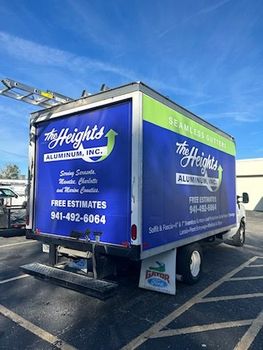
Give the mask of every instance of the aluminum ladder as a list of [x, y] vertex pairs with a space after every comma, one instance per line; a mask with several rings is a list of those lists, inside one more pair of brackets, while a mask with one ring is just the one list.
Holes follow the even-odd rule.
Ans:
[[55, 92], [49, 91], [50, 90], [45, 91], [35, 88], [26, 85], [10, 79], [5, 79], [1, 80], [3, 86], [0, 90], [0, 95], [12, 98], [16, 100], [25, 102], [36, 106], [40, 106], [44, 108], [48, 108], [69, 102], [75, 100], [71, 98]]

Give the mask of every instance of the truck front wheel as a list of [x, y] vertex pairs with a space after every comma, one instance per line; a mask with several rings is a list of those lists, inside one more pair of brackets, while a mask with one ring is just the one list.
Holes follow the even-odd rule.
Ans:
[[244, 245], [245, 241], [245, 224], [242, 220], [239, 227], [239, 228], [236, 234], [232, 237], [234, 245], [240, 247], [242, 247]]
[[199, 244], [196, 243], [189, 245], [177, 249], [177, 258], [176, 267], [177, 271], [175, 272], [179, 275], [179, 279], [183, 282], [191, 285], [196, 283], [200, 279], [202, 271], [202, 261], [203, 257], [201, 248]]

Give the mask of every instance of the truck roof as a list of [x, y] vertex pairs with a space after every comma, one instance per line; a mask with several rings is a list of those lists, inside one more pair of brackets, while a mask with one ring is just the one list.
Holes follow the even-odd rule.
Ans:
[[43, 121], [44, 120], [54, 113], [66, 111], [70, 109], [74, 109], [83, 105], [88, 104], [94, 103], [100, 101], [134, 92], [139, 91], [149, 96], [180, 113], [198, 122], [214, 131], [223, 136], [228, 138], [234, 142], [235, 142], [234, 137], [202, 118], [185, 108], [175, 102], [168, 97], [163, 95], [152, 88], [148, 86], [144, 83], [140, 81], [134, 82], [110, 89], [105, 91], [101, 91], [93, 94], [86, 97], [82, 97], [73, 101], [70, 101], [57, 106], [52, 107], [31, 113], [31, 120], [33, 121], [40, 117], [47, 117], [40, 120]]

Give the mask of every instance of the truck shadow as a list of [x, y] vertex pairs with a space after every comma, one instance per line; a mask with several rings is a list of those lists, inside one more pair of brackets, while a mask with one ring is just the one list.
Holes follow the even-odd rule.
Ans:
[[26, 229], [20, 228], [14, 228], [12, 229], [1, 229], [0, 232], [0, 237], [8, 238], [10, 237], [14, 237], [25, 236], [26, 232]]

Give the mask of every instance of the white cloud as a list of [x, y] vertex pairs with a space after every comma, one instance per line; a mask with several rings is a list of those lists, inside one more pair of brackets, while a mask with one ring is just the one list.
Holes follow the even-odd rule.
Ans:
[[197, 17], [201, 15], [210, 13], [215, 11], [228, 3], [233, 0], [224, 0], [217, 3], [212, 3], [214, 4], [203, 8], [197, 12], [187, 18], [186, 17], [186, 21], [192, 20], [195, 17]]
[[[100, 11], [100, 6], [94, 2], [90, 2], [87, 6], [87, 1], [76, 1], [67, 1], [71, 15], [70, 17], [66, 16], [63, 18], [62, 22], [66, 23], [67, 28], [69, 27], [71, 31], [76, 33], [83, 38], [94, 43], [99, 47], [105, 48], [105, 47], [113, 53], [123, 50], [127, 43], [124, 32], [125, 26], [125, 19], [123, 22], [123, 16], [118, 13], [118, 5], [113, 2], [109, 6], [115, 20], [122, 24], [122, 30], [120, 30], [118, 25], [113, 27], [112, 22], [112, 18], [108, 14], [106, 9], [107, 5], [105, 7], [105, 11]], [[80, 27], [79, 23], [83, 24]]]
[[200, 10], [196, 15], [201, 14], [205, 13], [204, 14], [212, 12], [223, 6], [233, 0], [225, 0], [221, 1], [210, 6], [208, 6]]
[[28, 108], [22, 108], [21, 105], [19, 109], [18, 109], [14, 107], [7, 106], [2, 103], [1, 102], [0, 109], [0, 114], [2, 118], [8, 118], [7, 120], [11, 121], [14, 118], [19, 118], [24, 121], [23, 115], [28, 115], [29, 111], [28, 112]]
[[95, 60], [85, 56], [79, 56], [63, 50], [57, 49], [28, 40], [18, 37], [2, 31], [0, 34], [0, 46], [1, 50], [13, 58], [14, 58], [31, 63], [43, 66], [50, 66], [62, 68], [74, 71], [83, 72], [89, 70], [101, 71], [110, 73], [130, 79], [134, 77], [133, 72], [107, 63], [99, 60]]
[[259, 121], [260, 119], [256, 117], [254, 117], [252, 113], [242, 111], [242, 112], [237, 111], [233, 111], [233, 112], [211, 113], [207, 113], [206, 116], [206, 118], [210, 120], [222, 119], [226, 119], [233, 120], [237, 122], [244, 122], [253, 123]]

